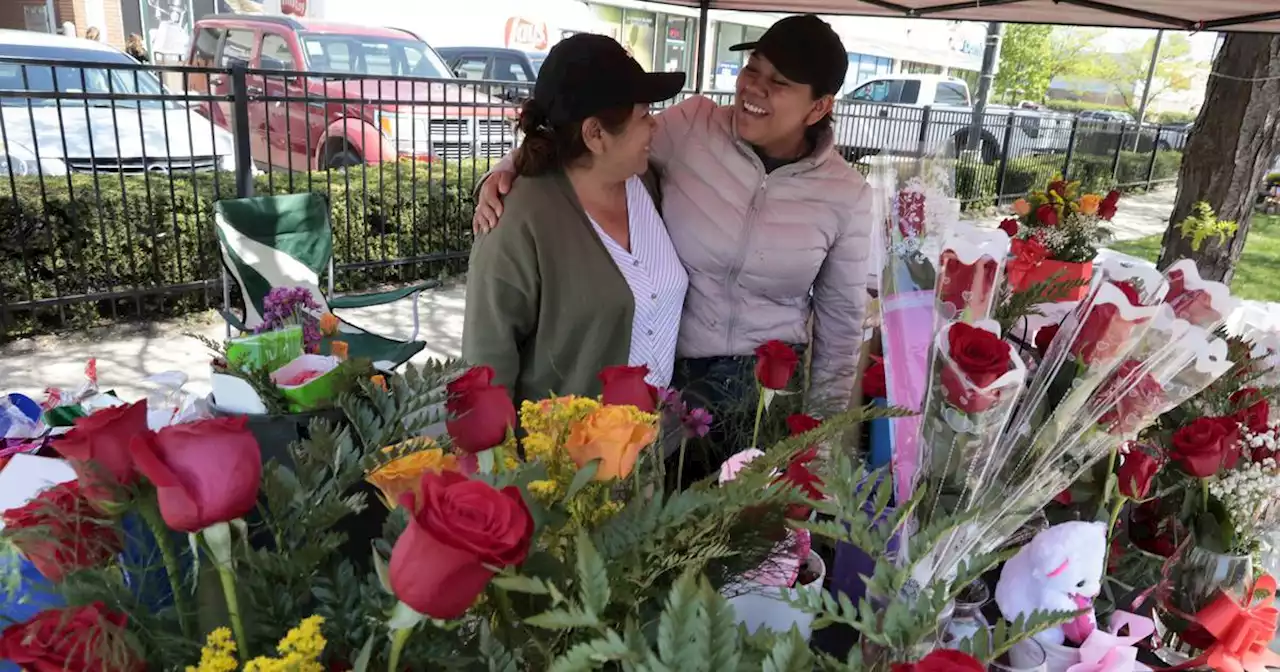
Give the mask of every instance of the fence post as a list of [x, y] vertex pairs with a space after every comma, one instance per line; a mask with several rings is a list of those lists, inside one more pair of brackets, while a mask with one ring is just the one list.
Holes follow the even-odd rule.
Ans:
[[238, 199], [252, 196], [254, 191], [253, 176], [253, 165], [250, 146], [250, 128], [248, 116], [248, 91], [245, 64], [236, 62], [231, 71], [232, 87], [232, 120], [234, 139], [234, 151], [236, 170], [236, 191]]
[[1073, 158], [1077, 137], [1077, 132], [1079, 124], [1079, 118], [1075, 116], [1072, 120], [1063, 168], [1061, 172], [1064, 180], [1068, 179], [1069, 175], [1071, 162]]
[[1127, 127], [1127, 123], [1121, 121], [1120, 128], [1120, 132], [1116, 146], [1116, 149], [1113, 158], [1111, 176], [1112, 174], [1112, 186], [1119, 185], [1118, 172], [1120, 159], [1124, 144], [1124, 134]]
[[1007, 171], [1012, 140], [1013, 129], [1015, 121], [1015, 114], [1011, 111], [1007, 116], [1005, 131], [1002, 142], [999, 166], [996, 179], [994, 205], [999, 208], [1004, 193]]
[[1149, 161], [1146, 179], [1146, 190], [1150, 191], [1152, 184], [1159, 148], [1160, 139], [1163, 133], [1164, 124], [1160, 124], [1157, 128], [1153, 142], [1152, 153]]
[[927, 146], [928, 132], [931, 121], [932, 106], [926, 106], [922, 109], [921, 124], [917, 139], [917, 158], [923, 158]]

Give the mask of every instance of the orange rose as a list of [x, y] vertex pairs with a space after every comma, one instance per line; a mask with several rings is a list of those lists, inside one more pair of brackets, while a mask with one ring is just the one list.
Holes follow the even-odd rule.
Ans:
[[1081, 213], [1085, 215], [1093, 215], [1097, 213], [1101, 202], [1101, 197], [1095, 194], [1084, 194], [1079, 200], [1078, 206]]
[[603, 406], [572, 426], [564, 448], [580, 469], [594, 459], [601, 460], [594, 478], [598, 481], [605, 481], [626, 478], [633, 470], [640, 451], [654, 441], [657, 436], [656, 421], [627, 407], [619, 406]]
[[439, 473], [458, 470], [457, 458], [435, 446], [434, 442], [428, 439], [417, 438], [382, 449], [386, 454], [401, 448], [414, 450], [375, 469], [366, 476], [366, 481], [378, 488], [388, 508], [393, 510], [404, 493], [412, 491], [421, 502], [421, 480], [424, 473]]
[[370, 382], [384, 391], [388, 391], [388, 385], [385, 376], [381, 375], [375, 375], [370, 377]]
[[1027, 216], [1031, 211], [1031, 205], [1026, 199], [1018, 199], [1012, 205], [1014, 212], [1021, 216]]
[[333, 314], [329, 312], [325, 312], [319, 317], [318, 326], [322, 334], [326, 336], [333, 336], [338, 332], [339, 324], [339, 319]]
[[344, 361], [348, 359], [349, 351], [349, 345], [344, 341], [339, 341], [335, 340], [330, 342], [330, 354], [340, 360]]

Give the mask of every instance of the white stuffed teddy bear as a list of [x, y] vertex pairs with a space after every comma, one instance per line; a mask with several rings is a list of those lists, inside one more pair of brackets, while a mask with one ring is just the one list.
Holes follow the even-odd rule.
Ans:
[[996, 601], [1004, 617], [1009, 620], [1037, 611], [1075, 611], [1089, 606], [1090, 612], [1063, 626], [1045, 630], [1034, 637], [1042, 644], [1062, 645], [1067, 638], [1079, 645], [1096, 626], [1096, 618], [1092, 610], [1093, 600], [1100, 592], [1106, 553], [1107, 529], [1104, 523], [1072, 521], [1055, 525], [1039, 533], [1003, 566], [996, 589]]

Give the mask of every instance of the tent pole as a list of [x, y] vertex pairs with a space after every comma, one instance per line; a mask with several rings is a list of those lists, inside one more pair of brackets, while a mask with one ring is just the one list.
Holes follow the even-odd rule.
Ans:
[[[1141, 134], [1141, 125], [1144, 123], [1148, 105], [1150, 101], [1150, 93], [1153, 80], [1155, 74], [1163, 37], [1164, 29], [1158, 30], [1154, 39], [1153, 50], [1137, 116], [1138, 125], [1138, 131], [1136, 134], [1139, 138]], [[1134, 148], [1137, 151], [1138, 140], [1135, 138]]]
[[986, 40], [977, 96], [973, 103], [970, 128], [967, 134], [966, 151], [974, 151], [980, 148], [983, 125], [983, 119], [993, 85], [999, 59], [1001, 38], [1003, 31], [1003, 24], [999, 22], [989, 22], [987, 28]]
[[696, 65], [695, 80], [695, 92], [700, 93], [704, 92], [705, 76], [709, 61], [706, 57], [706, 51], [708, 35], [709, 11], [710, 0], [700, 0], [700, 8], [696, 49], [695, 50]]

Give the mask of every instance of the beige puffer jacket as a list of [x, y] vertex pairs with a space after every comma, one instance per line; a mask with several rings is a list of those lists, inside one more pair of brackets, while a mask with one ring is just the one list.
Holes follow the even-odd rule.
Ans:
[[873, 223], [871, 191], [860, 173], [835, 153], [833, 134], [828, 130], [811, 156], [768, 173], [751, 146], [736, 136], [731, 106], [720, 107], [707, 97], [695, 96], [661, 112], [650, 156], [661, 172], [662, 212], [669, 234], [690, 277], [677, 351], [680, 358], [751, 354], [757, 346], [771, 338], [794, 344], [807, 343], [806, 321], [814, 315], [812, 397], [843, 405], [852, 391], [862, 337]]

